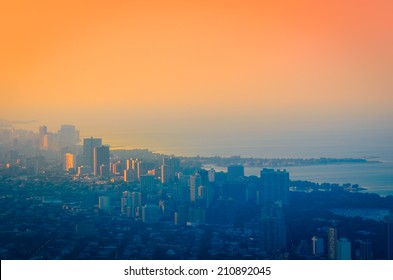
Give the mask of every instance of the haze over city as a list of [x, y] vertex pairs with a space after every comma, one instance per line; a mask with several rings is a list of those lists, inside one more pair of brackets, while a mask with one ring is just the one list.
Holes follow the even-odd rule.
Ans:
[[376, 147], [392, 152], [393, 134], [392, 88], [393, 38], [393, 3], [389, 1], [130, 1], [101, 2], [93, 1], [37, 1], [11, 1], [1, 4], [0, 16], [2, 43], [0, 47], [0, 89], [2, 97], [0, 119], [29, 122], [14, 126], [35, 130], [43, 124], [56, 131], [62, 123], [74, 124], [84, 133], [83, 137], [97, 136], [102, 137], [113, 146], [143, 148], [184, 155], [208, 154], [226, 154], [282, 156], [287, 152], [302, 157], [300, 150], [311, 146], [323, 156], [325, 147], [366, 151]]
[[[0, 4], [0, 201], [0, 259], [9, 260], [256, 260], [393, 260], [393, 17], [393, 1], [375, 0], [321, 1], [303, 0], [254, 1], [208, 0], [36, 1], [21, 0]], [[270, 275], [264, 268], [256, 267], [255, 275]], [[130, 264], [123, 275], [138, 275]], [[240, 276], [241, 267], [223, 274]]]

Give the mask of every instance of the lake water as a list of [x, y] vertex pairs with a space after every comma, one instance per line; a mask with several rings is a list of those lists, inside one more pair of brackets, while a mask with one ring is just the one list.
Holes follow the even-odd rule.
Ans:
[[[382, 196], [393, 195], [393, 160], [387, 159], [375, 158], [375, 160], [379, 160], [382, 162], [374, 163], [361, 163], [339, 164], [319, 165], [305, 166], [283, 167], [289, 172], [291, 180], [301, 180], [310, 181], [318, 183], [334, 183], [343, 184], [345, 183], [358, 184], [362, 187], [367, 188], [367, 192], [377, 193]], [[261, 167], [245, 167], [245, 176], [260, 176]], [[226, 171], [225, 167], [206, 166], [207, 168], [214, 167], [216, 171]]]
[[[195, 152], [198, 151], [202, 155], [210, 156], [215, 155], [226, 156], [239, 155], [243, 157], [266, 158], [319, 158], [323, 157], [338, 158], [365, 158], [371, 161], [380, 161], [377, 163], [363, 163], [341, 164], [318, 165], [306, 166], [284, 167], [290, 174], [291, 180], [303, 180], [321, 183], [334, 183], [343, 184], [345, 183], [358, 184], [369, 192], [377, 193], [382, 196], [393, 195], [393, 145], [390, 143], [377, 145], [371, 141], [369, 145], [349, 145], [313, 146], [309, 145], [299, 146], [287, 146], [283, 145], [279, 146], [236, 146], [230, 147], [223, 142], [221, 146], [203, 147], [195, 147]], [[253, 175], [260, 176], [261, 167], [245, 167], [245, 176]], [[218, 171], [226, 171], [226, 167], [214, 167]]]

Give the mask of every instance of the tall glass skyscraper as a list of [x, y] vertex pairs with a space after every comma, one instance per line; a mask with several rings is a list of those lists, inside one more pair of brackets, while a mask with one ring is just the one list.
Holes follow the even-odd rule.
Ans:
[[94, 176], [96, 176], [105, 177], [109, 175], [110, 167], [110, 159], [109, 146], [99, 146], [94, 148]]
[[261, 172], [261, 176], [262, 198], [264, 203], [274, 203], [277, 201], [281, 201], [283, 205], [289, 205], [289, 173], [285, 170], [277, 170], [264, 168]]
[[98, 138], [94, 138], [93, 137], [89, 138], [84, 138], [83, 141], [83, 164], [87, 169], [88, 167], [89, 172], [93, 172], [94, 164], [94, 148], [102, 145], [102, 139]]

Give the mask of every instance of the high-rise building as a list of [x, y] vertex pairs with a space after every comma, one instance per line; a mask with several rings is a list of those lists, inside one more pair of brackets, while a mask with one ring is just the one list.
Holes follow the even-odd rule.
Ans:
[[139, 160], [137, 159], [132, 159], [131, 157], [130, 162], [130, 166], [129, 168], [137, 170], [137, 164]]
[[126, 214], [129, 214], [126, 212], [128, 212], [127, 210], [131, 208], [129, 205], [130, 199], [126, 196], [123, 195], [121, 198], [121, 213], [122, 215], [126, 215], [129, 216], [127, 217], [131, 217], [131, 213], [130, 212], [129, 215]]
[[235, 203], [239, 205], [243, 205], [246, 203], [247, 193], [247, 186], [248, 185], [243, 182], [237, 181], [239, 182], [232, 181], [228, 181], [223, 185], [223, 189], [222, 194], [224, 199], [233, 199]]
[[188, 207], [185, 205], [182, 204], [177, 206], [177, 211], [174, 212], [174, 224], [177, 225], [185, 225], [187, 221], [188, 217]]
[[74, 125], [62, 125], [58, 133], [60, 142], [60, 148], [66, 148], [64, 147], [72, 148], [76, 146], [79, 142], [79, 131], [77, 130], [76, 129]]
[[78, 166], [77, 171], [77, 175], [80, 176], [88, 175], [90, 173], [90, 169], [88, 167], [82, 166]]
[[144, 174], [146, 175], [141, 175], [140, 180], [141, 186], [141, 190], [143, 191], [152, 192], [156, 190], [156, 184], [155, 177], [154, 175]]
[[328, 230], [328, 259], [333, 260], [337, 259], [337, 230], [336, 228], [330, 227]]
[[92, 137], [90, 138], [84, 138], [83, 141], [83, 165], [86, 169], [87, 167], [90, 172], [93, 172], [94, 168], [94, 148], [102, 145], [102, 139], [98, 138], [94, 138]]
[[116, 175], [120, 175], [120, 172], [125, 169], [122, 168], [124, 167], [122, 162], [119, 160], [116, 162], [114, 162], [110, 163], [110, 170], [112, 174]]
[[372, 244], [370, 240], [366, 240], [368, 241], [360, 241], [360, 250], [359, 259], [364, 260], [371, 260], [372, 258]]
[[175, 179], [175, 173], [179, 171], [180, 167], [180, 162], [178, 158], [172, 157], [168, 157], [170, 158], [165, 158], [163, 159], [163, 163], [161, 166], [161, 183], [164, 184], [171, 182]]
[[132, 217], [140, 216], [136, 214], [139, 213], [141, 209], [142, 205], [142, 193], [140, 192], [132, 192], [131, 195], [131, 199]]
[[140, 161], [142, 160], [137, 159], [131, 164], [136, 167], [138, 181], [140, 181], [142, 175], [146, 175], [148, 172], [148, 168], [145, 162]]
[[65, 171], [69, 171], [70, 169], [74, 169], [76, 167], [75, 162], [75, 155], [71, 153], [65, 153], [64, 156], [64, 162], [63, 166]]
[[204, 203], [200, 205], [204, 205], [206, 207], [210, 207], [212, 203], [214, 196], [214, 188], [212, 184], [208, 184], [206, 185], [200, 185], [197, 189], [197, 200], [202, 202]]
[[231, 165], [227, 167], [227, 171], [228, 175], [227, 179], [230, 181], [236, 180], [242, 177], [244, 177], [244, 166], [240, 165]]
[[313, 236], [311, 240], [312, 240], [312, 251], [313, 255], [318, 256], [323, 256], [325, 251], [324, 246], [324, 239], [320, 237], [314, 236]]
[[106, 196], [99, 196], [99, 209], [103, 211], [110, 212], [111, 207], [110, 202], [110, 197]]
[[159, 221], [160, 210], [159, 209], [158, 205], [151, 204], [147, 204], [147, 205], [142, 206], [142, 219], [143, 223], [155, 223]]
[[351, 241], [346, 238], [339, 238], [341, 239], [337, 240], [337, 259], [340, 260], [351, 260]]
[[282, 201], [283, 205], [289, 205], [289, 187], [290, 183], [289, 178], [289, 173], [285, 170], [280, 170], [274, 171], [276, 170], [264, 168], [261, 172], [262, 199], [263, 203], [273, 203], [277, 201]]
[[125, 169], [123, 172], [123, 176], [124, 182], [136, 182], [137, 180], [137, 175], [136, 170], [132, 169]]
[[209, 184], [208, 171], [204, 169], [201, 169], [197, 171], [197, 174], [201, 175], [200, 176], [201, 183], [200, 184], [204, 186], [207, 186]]
[[128, 170], [133, 169], [131, 166], [132, 160], [133, 159], [127, 159], [126, 162], [126, 169], [124, 170]]
[[121, 213], [126, 216], [134, 218], [138, 216], [135, 214], [137, 214], [142, 204], [142, 194], [139, 192], [134, 192], [130, 193], [129, 191], [124, 191], [122, 195], [121, 202]]
[[208, 169], [208, 178], [209, 182], [213, 183], [214, 181], [215, 183], [215, 171], [212, 167], [209, 171]]
[[42, 156], [36, 156], [32, 157], [26, 158], [26, 168], [28, 173], [32, 175], [37, 175], [41, 172], [43, 167], [45, 164], [45, 158]]
[[110, 157], [109, 146], [99, 146], [94, 148], [94, 176], [98, 176], [103, 177], [109, 176], [110, 168]]
[[275, 258], [277, 253], [284, 252], [287, 250], [287, 230], [284, 218], [284, 216], [281, 202], [278, 202], [273, 205], [270, 205], [262, 209], [262, 214], [260, 222], [260, 244], [261, 252], [267, 257], [271, 257]]
[[171, 181], [173, 181], [174, 177], [174, 172], [170, 165], [161, 165], [161, 182], [162, 184], [166, 184], [170, 182]]
[[60, 145], [60, 141], [59, 134], [57, 133], [51, 133], [49, 132], [46, 134], [45, 141], [47, 141], [48, 150], [54, 151], [58, 151], [62, 148], [66, 148], [68, 149], [70, 147], [61, 147]]
[[48, 135], [47, 128], [46, 126], [42, 126], [40, 127], [39, 128], [39, 148], [42, 150], [47, 150], [48, 148]]
[[191, 202], [195, 202], [198, 196], [198, 189], [201, 185], [201, 176], [197, 173], [195, 174], [190, 176], [189, 180], [190, 196], [190, 200]]

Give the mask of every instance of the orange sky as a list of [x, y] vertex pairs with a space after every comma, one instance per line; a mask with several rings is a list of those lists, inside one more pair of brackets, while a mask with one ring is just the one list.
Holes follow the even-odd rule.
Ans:
[[208, 145], [207, 135], [216, 143], [238, 137], [234, 144], [244, 143], [249, 139], [260, 140], [287, 137], [289, 141], [303, 141], [293, 135], [319, 132], [327, 135], [350, 130], [366, 132], [368, 128], [393, 129], [393, 1], [377, 0], [361, 1], [196, 1], [68, 1], [3, 1], [0, 5], [0, 88], [2, 100], [0, 118], [11, 120], [38, 120], [35, 126], [46, 123], [51, 131], [56, 131], [62, 123], [76, 124], [84, 136], [101, 136], [116, 144], [159, 149], [176, 145]]

